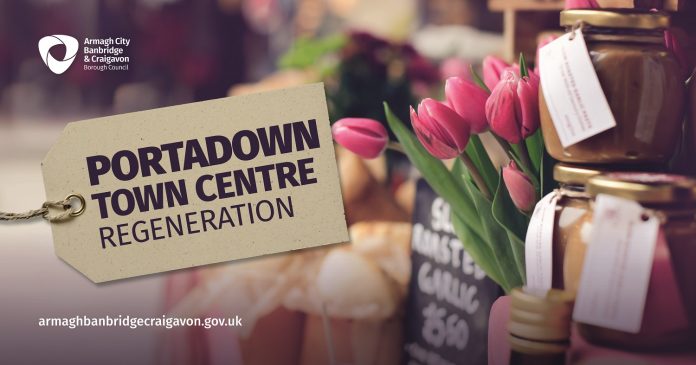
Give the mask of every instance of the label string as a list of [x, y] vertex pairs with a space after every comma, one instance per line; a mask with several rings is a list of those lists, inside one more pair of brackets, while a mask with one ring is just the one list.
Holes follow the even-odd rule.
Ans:
[[43, 203], [41, 208], [20, 213], [4, 212], [0, 210], [0, 221], [14, 221], [29, 220], [34, 218], [41, 217], [52, 223], [56, 223], [66, 221], [80, 215], [85, 211], [86, 205], [85, 199], [80, 194], [72, 194], [60, 201], [47, 201]]

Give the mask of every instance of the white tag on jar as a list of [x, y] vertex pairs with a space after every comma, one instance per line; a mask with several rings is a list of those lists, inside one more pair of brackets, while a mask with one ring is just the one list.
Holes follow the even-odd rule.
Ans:
[[555, 212], [558, 199], [558, 192], [552, 192], [544, 197], [537, 203], [530, 221], [525, 241], [526, 286], [529, 291], [537, 293], [545, 293], [552, 288], [553, 260], [553, 238], [555, 222]]
[[608, 195], [598, 195], [595, 202], [590, 240], [582, 272], [573, 315], [575, 321], [636, 334], [640, 331], [653, 262], [655, 248], [658, 237], [660, 222], [658, 218], [647, 213], [643, 207], [634, 201]]
[[348, 237], [323, 84], [312, 84], [294, 88], [226, 98], [70, 123], [42, 162], [47, 201], [59, 201], [72, 193], [83, 197], [86, 204], [81, 215], [51, 226], [56, 254], [95, 283], [202, 265], [349, 241]]
[[600, 83], [589, 55], [582, 31], [578, 29], [573, 32], [568, 33], [541, 48], [539, 52], [539, 68], [542, 88], [547, 107], [560, 141], [564, 148], [582, 141], [616, 126], [616, 122]]

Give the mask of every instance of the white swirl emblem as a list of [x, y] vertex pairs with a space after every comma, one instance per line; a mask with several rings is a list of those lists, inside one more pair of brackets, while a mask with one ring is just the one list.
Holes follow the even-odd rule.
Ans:
[[[52, 72], [56, 74], [62, 74], [71, 66], [77, 54], [79, 46], [77, 39], [66, 35], [50, 35], [42, 38], [38, 44], [39, 51], [43, 61]], [[60, 44], [64, 45], [66, 49], [64, 60], [56, 60], [49, 52], [52, 47]]]

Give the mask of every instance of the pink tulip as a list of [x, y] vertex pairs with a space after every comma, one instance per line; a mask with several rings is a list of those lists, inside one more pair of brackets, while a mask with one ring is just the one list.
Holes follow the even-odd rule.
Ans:
[[464, 79], [470, 80], [471, 78], [470, 63], [460, 58], [455, 57], [451, 57], [444, 60], [440, 65], [440, 75], [442, 80], [445, 80], [451, 77], [460, 77]]
[[539, 126], [539, 108], [538, 104], [539, 78], [533, 71], [529, 70], [529, 76], [521, 77], [510, 70], [504, 72], [501, 82], [494, 88], [486, 103], [486, 114], [491, 130], [496, 134], [512, 144], [518, 144], [526, 138], [536, 132]]
[[451, 77], [446, 80], [445, 87], [445, 92], [449, 106], [457, 112], [469, 125], [471, 129], [471, 133], [479, 134], [487, 130], [488, 126], [485, 110], [485, 105], [489, 95], [487, 92], [477, 85], [460, 77]]
[[450, 159], [455, 158], [461, 154], [466, 148], [470, 135], [470, 125], [453, 110], [444, 104], [432, 99], [428, 98], [421, 101], [418, 107], [418, 113], [411, 106], [411, 122], [416, 135], [423, 146], [435, 157], [439, 159]]
[[582, 9], [595, 8], [599, 8], [601, 7], [597, 2], [596, 0], [566, 0], [565, 9]]
[[494, 56], [486, 56], [483, 61], [483, 80], [486, 86], [491, 90], [493, 90], [500, 80], [504, 70], [512, 66], [506, 62], [502, 59]]
[[502, 176], [511, 198], [516, 207], [523, 212], [530, 212], [536, 204], [536, 191], [529, 177], [524, 174], [513, 161], [509, 165], [503, 168]]
[[375, 120], [366, 118], [343, 118], [334, 123], [332, 127], [333, 138], [337, 143], [356, 154], [366, 159], [372, 159], [378, 157], [385, 149], [389, 140], [388, 133], [384, 126], [379, 122]]

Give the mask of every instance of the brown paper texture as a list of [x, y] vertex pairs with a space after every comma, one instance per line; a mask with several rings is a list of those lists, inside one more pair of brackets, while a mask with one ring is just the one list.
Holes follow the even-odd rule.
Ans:
[[[60, 200], [73, 193], [82, 195], [87, 202], [84, 214], [65, 222], [52, 224], [56, 254], [95, 283], [202, 265], [349, 241], [340, 190], [323, 84], [310, 84], [302, 87], [208, 101], [71, 123], [65, 129], [42, 163], [47, 200]], [[226, 163], [204, 167], [194, 162], [188, 170], [173, 171], [174, 159], [179, 159], [179, 168], [185, 167], [186, 146], [178, 150], [178, 157], [170, 159], [168, 151], [163, 152], [159, 162], [166, 172], [160, 174], [151, 166], [149, 176], [143, 176], [142, 159], [138, 160], [138, 175], [124, 182], [114, 173], [116, 163], [121, 166], [121, 177], [130, 173], [128, 158], [113, 159], [116, 153], [123, 150], [132, 151], [136, 157], [139, 149], [196, 140], [206, 152], [205, 138], [211, 136], [233, 137], [238, 131], [270, 127], [299, 122], [310, 129], [310, 119], [315, 121], [320, 146], [310, 149], [308, 140], [304, 140], [304, 150], [298, 150], [296, 142], [300, 133], [292, 133], [292, 152], [265, 156], [262, 150], [256, 158], [244, 162], [234, 155]], [[301, 182], [299, 160], [305, 160], [305, 184], [294, 185], [288, 180], [277, 176], [276, 169], [269, 173], [272, 189], [265, 192], [262, 172], [254, 173], [258, 192], [245, 191], [244, 195], [203, 201], [196, 188], [198, 179], [203, 176], [287, 162], [296, 165], [295, 180]], [[156, 196], [163, 201], [163, 209], [154, 209], [153, 199], [147, 211], [141, 211], [135, 189], [139, 188], [143, 197], [146, 186], [151, 186]], [[167, 199], [167, 184], [159, 196], [157, 186], [171, 181], [170, 187], [180, 188], [179, 180], [184, 180], [186, 205], [175, 197]], [[100, 155], [112, 159], [109, 172], [100, 172], [96, 186], [89, 173], [105, 167], [98, 163], [88, 164], [87, 158]], [[201, 183], [205, 196], [219, 195], [217, 178], [211, 178]], [[250, 151], [250, 141], [241, 138], [242, 151]], [[235, 181], [233, 176], [222, 180], [233, 184], [226, 189], [235, 192]], [[117, 214], [111, 202], [113, 197], [124, 215]], [[110, 192], [111, 197], [94, 198], [94, 194]], [[134, 209], [128, 213], [129, 202], [128, 196], [132, 196]], [[100, 208], [100, 198], [105, 202], [106, 218]], [[234, 227], [227, 220], [219, 225], [222, 217], [230, 217]], [[202, 218], [214, 217], [203, 227]], [[280, 188], [280, 179], [286, 181], [286, 188]]]

